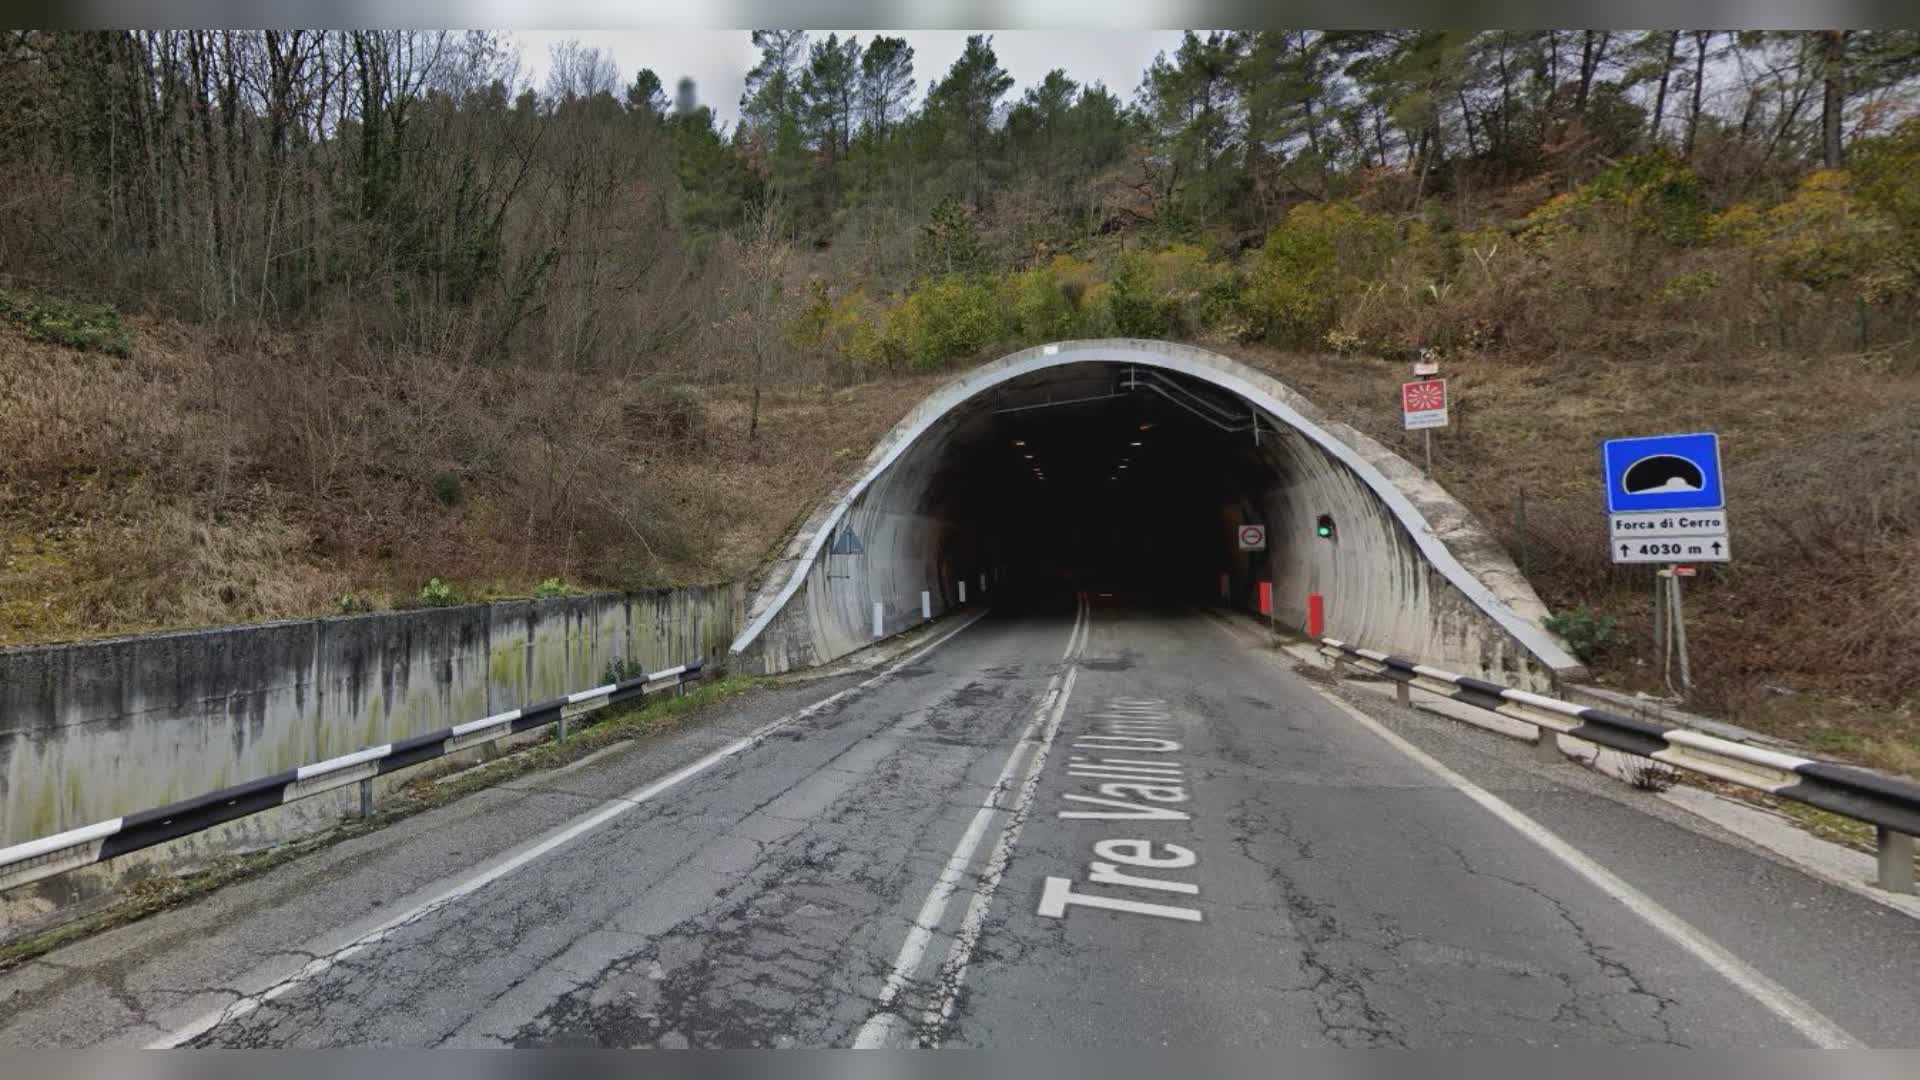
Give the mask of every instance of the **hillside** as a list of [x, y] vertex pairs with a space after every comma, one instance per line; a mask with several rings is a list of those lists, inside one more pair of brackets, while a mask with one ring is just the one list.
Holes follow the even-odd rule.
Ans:
[[[431, 390], [453, 375], [423, 364], [324, 408], [265, 374], [252, 390], [244, 372], [274, 369], [275, 358], [234, 351], [176, 323], [135, 318], [127, 357], [44, 344], [0, 327], [0, 644], [417, 604], [432, 577], [470, 598], [535, 594], [550, 578], [569, 588], [633, 588], [746, 576], [820, 496], [851, 472], [881, 434], [947, 375], [900, 376], [840, 387], [782, 385], [764, 391], [757, 437], [745, 436], [753, 392], [746, 385], [593, 387], [594, 406], [565, 386], [516, 385], [523, 405], [489, 416], [515, 394], [474, 387], [471, 395]], [[1595, 447], [1613, 434], [1712, 428], [1724, 438], [1740, 559], [1691, 583], [1689, 606], [1700, 700], [1738, 722], [1799, 737], [1828, 752], [1920, 772], [1914, 687], [1920, 684], [1920, 538], [1914, 518], [1920, 503], [1920, 377], [1879, 353], [1817, 358], [1761, 352], [1682, 364], [1595, 357], [1571, 375], [1552, 365], [1460, 360], [1447, 366], [1456, 397], [1453, 424], [1435, 440], [1436, 472], [1526, 567], [1551, 608], [1589, 609], [1618, 621], [1614, 636], [1592, 642], [1596, 671], [1618, 686], [1661, 692], [1647, 666], [1647, 570], [1612, 568], [1605, 555]], [[1417, 460], [1419, 444], [1399, 428], [1396, 391], [1405, 366], [1376, 357], [1237, 346], [1225, 350], [1288, 381], [1336, 416]], [[373, 403], [434, 393], [433, 423]], [[438, 446], [459, 428], [473, 443], [382, 458], [381, 446]], [[358, 415], [353, 432], [319, 436], [329, 416]], [[456, 498], [438, 482], [457, 476]]]
[[1035, 342], [1116, 335], [1188, 341], [1266, 366], [1344, 419], [1402, 448], [1392, 393], [1414, 355], [1437, 355], [1459, 398], [1453, 426], [1436, 439], [1436, 474], [1511, 548], [1606, 679], [1646, 690], [1647, 573], [1613, 570], [1601, 546], [1595, 446], [1605, 437], [1710, 427], [1725, 438], [1738, 561], [1691, 584], [1699, 700], [1740, 721], [1806, 736], [1817, 748], [1920, 773], [1920, 400], [1920, 32], [1542, 31], [1194, 32], [1127, 87], [1087, 86], [1060, 70], [1018, 91], [983, 34], [945, 72], [917, 71], [905, 40], [760, 30], [741, 123], [726, 128], [687, 84], [670, 100], [659, 72], [622, 73], [593, 48], [569, 42], [544, 87], [528, 85], [501, 35], [433, 32], [0, 31], [0, 517], [0, 644], [578, 588], [632, 588], [744, 576], [918, 397], [965, 367]]
[[610, 383], [525, 372], [471, 372], [417, 358], [350, 371], [308, 372], [290, 361], [284, 342], [242, 350], [175, 321], [127, 319], [128, 355], [84, 351], [30, 339], [14, 326], [0, 325], [0, 645], [417, 604], [435, 577], [454, 590], [436, 601], [534, 595], [540, 588], [635, 588], [735, 579], [750, 572], [792, 521], [864, 456], [871, 444], [935, 380], [924, 378], [840, 388], [788, 385], [767, 389], [755, 439], [745, 433], [752, 392], [729, 384], [702, 389], [643, 380]]

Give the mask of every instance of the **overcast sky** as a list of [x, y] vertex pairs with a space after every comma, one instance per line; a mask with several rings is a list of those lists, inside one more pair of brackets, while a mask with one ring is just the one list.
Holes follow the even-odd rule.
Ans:
[[[639, 68], [653, 68], [670, 95], [682, 74], [695, 79], [699, 103], [710, 106], [729, 127], [737, 118], [745, 74], [758, 60], [747, 31], [672, 30], [625, 30], [517, 31], [512, 35], [522, 46], [523, 70], [537, 87], [545, 81], [550, 46], [572, 37], [612, 55], [625, 85]], [[992, 31], [993, 45], [1002, 67], [1016, 80], [1011, 99], [1058, 67], [1083, 84], [1102, 80], [1124, 102], [1130, 102], [1143, 73], [1158, 51], [1178, 48], [1180, 31], [1004, 31]], [[917, 101], [931, 81], [941, 78], [963, 50], [968, 31], [880, 31], [905, 38], [913, 48]], [[875, 31], [853, 31], [864, 43]]]

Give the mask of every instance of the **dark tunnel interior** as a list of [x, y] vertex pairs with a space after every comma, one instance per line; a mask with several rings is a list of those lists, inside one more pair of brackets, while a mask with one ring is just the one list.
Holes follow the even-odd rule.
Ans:
[[1056, 606], [1078, 591], [1110, 594], [1141, 604], [1168, 605], [1218, 598], [1220, 574], [1230, 567], [1236, 519], [1256, 520], [1255, 499], [1278, 484], [1274, 466], [1255, 441], [1280, 437], [1245, 401], [1216, 387], [1171, 372], [1106, 364], [1077, 364], [1009, 383], [972, 403], [948, 442], [928, 494], [930, 515], [964, 525], [981, 563], [1002, 568], [995, 601], [1001, 607]]

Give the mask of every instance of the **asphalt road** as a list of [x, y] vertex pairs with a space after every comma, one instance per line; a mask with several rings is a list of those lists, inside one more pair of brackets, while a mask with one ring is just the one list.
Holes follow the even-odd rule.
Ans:
[[1762, 1047], [1828, 1044], [1920, 1046], [1920, 928], [1910, 918], [1813, 879], [1738, 840], [1578, 767], [1532, 765], [1524, 747], [1451, 723], [1328, 692], [1208, 615], [1145, 610], [1095, 596], [1085, 611], [992, 615], [874, 672], [766, 690], [682, 732], [483, 792], [0, 975], [0, 1044], [259, 1046], [1457, 1046], [1490, 1044]]

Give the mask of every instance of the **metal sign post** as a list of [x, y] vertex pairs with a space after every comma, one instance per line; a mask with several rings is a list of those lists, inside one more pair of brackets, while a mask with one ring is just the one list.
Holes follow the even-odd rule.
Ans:
[[1699, 573], [1691, 563], [1732, 561], [1718, 438], [1713, 432], [1608, 440], [1601, 450], [1607, 494], [1609, 555], [1614, 564], [1657, 563], [1653, 597], [1653, 644], [1664, 683], [1683, 697], [1690, 695], [1692, 684], [1680, 578]]
[[[1267, 538], [1265, 523], [1244, 523], [1236, 528], [1236, 540], [1240, 551], [1252, 554], [1250, 563], [1256, 566], [1266, 565]], [[1270, 565], [1267, 565], [1269, 580], [1260, 582], [1260, 605], [1264, 608], [1269, 620], [1270, 644], [1275, 638]]]
[[1668, 599], [1667, 608], [1670, 615], [1670, 630], [1668, 634], [1669, 654], [1677, 654], [1680, 695], [1684, 697], [1691, 693], [1691, 678], [1680, 581], [1682, 574], [1676, 572], [1676, 567], [1664, 567], [1657, 573], [1666, 580]]

